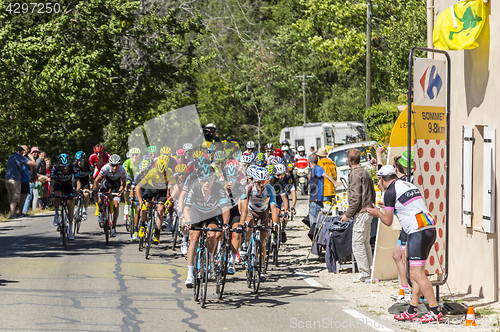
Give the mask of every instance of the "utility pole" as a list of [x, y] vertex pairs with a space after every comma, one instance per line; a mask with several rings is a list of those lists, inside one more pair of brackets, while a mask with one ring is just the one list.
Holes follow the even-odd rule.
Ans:
[[303, 106], [304, 124], [308, 123], [307, 122], [307, 117], [306, 100], [306, 89], [307, 85], [306, 80], [307, 78], [311, 78], [314, 76], [306, 76], [306, 75], [305, 71], [302, 76], [295, 76], [298, 78], [302, 78], [303, 80]]
[[366, 53], [367, 51], [366, 60], [366, 109], [370, 108], [371, 104], [371, 22], [372, 10], [371, 0], [367, 0], [367, 29], [366, 36], [367, 42]]

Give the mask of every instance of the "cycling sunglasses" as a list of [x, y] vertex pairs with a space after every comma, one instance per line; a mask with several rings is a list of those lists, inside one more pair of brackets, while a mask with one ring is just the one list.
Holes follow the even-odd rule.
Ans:
[[199, 182], [207, 182], [214, 181], [215, 179], [215, 177], [207, 177], [199, 180], [201, 181]]
[[268, 181], [254, 181], [255, 184], [264, 184]]

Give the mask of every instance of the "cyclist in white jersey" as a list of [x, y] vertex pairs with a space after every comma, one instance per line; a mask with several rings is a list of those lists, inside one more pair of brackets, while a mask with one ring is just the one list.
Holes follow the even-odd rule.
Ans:
[[[247, 221], [249, 225], [254, 225], [254, 219], [258, 220], [260, 219], [263, 225], [268, 226], [269, 222], [269, 214], [268, 209], [271, 208], [272, 219], [273, 223], [278, 223], [278, 211], [276, 205], [276, 193], [273, 187], [268, 183], [269, 175], [267, 169], [262, 167], [258, 167], [253, 170], [250, 167], [246, 172], [250, 171], [249, 176], [253, 177], [253, 182], [247, 187], [248, 209], [248, 214]], [[261, 242], [262, 261], [265, 261], [266, 251], [265, 241]], [[264, 229], [265, 230], [261, 230], [261, 239], [266, 239], [268, 231]], [[246, 241], [250, 239], [252, 232], [252, 228], [248, 228]], [[261, 279], [263, 282], [266, 278], [265, 274], [261, 273]]]
[[[407, 253], [410, 269], [410, 276], [412, 280], [412, 299], [409, 310], [393, 317], [397, 320], [403, 321], [408, 320], [423, 322], [441, 321], [443, 317], [438, 306], [431, 284], [425, 273], [425, 264], [431, 249], [435, 242], [436, 236], [435, 220], [428, 210], [420, 192], [415, 185], [398, 179], [393, 166], [385, 165], [377, 173], [379, 180], [379, 186], [385, 191], [384, 202], [378, 205], [385, 209], [385, 215], [375, 205], [367, 210], [372, 216], [377, 217], [387, 226], [392, 226], [394, 213], [398, 218], [402, 227], [408, 235], [407, 248]], [[418, 318], [417, 313], [418, 302], [422, 293], [427, 300], [431, 309], [425, 316]]]
[[93, 188], [98, 188], [100, 182], [98, 202], [99, 210], [99, 216], [98, 218], [99, 224], [102, 228], [102, 214], [104, 202], [103, 195], [109, 195], [111, 192], [120, 194], [112, 199], [114, 209], [113, 218], [113, 225], [111, 231], [111, 236], [116, 237], [116, 224], [119, 214], [119, 207], [120, 197], [126, 185], [127, 172], [122, 165], [121, 167], [121, 158], [117, 155], [111, 155], [109, 161], [109, 163], [103, 166], [95, 180]]

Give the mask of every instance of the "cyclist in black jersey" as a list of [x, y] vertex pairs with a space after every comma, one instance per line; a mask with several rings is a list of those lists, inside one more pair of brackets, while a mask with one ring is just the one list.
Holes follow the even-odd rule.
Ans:
[[[183, 224], [189, 229], [190, 241], [187, 258], [188, 260], [188, 275], [185, 284], [187, 288], [192, 288], [194, 283], [194, 259], [198, 242], [200, 231], [191, 230], [190, 227], [194, 226], [198, 227], [205, 226], [213, 228], [220, 227], [229, 227], [229, 214], [228, 201], [223, 186], [215, 181], [215, 172], [212, 166], [206, 162], [197, 171], [199, 181], [193, 183], [189, 189], [184, 208], [184, 214]], [[217, 238], [221, 235], [214, 232], [207, 232], [207, 248], [210, 253], [214, 253], [217, 246]], [[220, 217], [222, 214], [223, 224], [220, 223]]]
[[[73, 241], [74, 237], [72, 224], [73, 222], [73, 189], [72, 182], [73, 176], [78, 172], [70, 162], [69, 154], [63, 153], [58, 156], [58, 163], [53, 166], [51, 173], [51, 191], [56, 196], [53, 201], [54, 205], [55, 213], [53, 225], [58, 226], [60, 197], [56, 197], [63, 195], [72, 197], [67, 199], [68, 216], [69, 222], [69, 233], [68, 238]], [[80, 184], [80, 179], [76, 177], [78, 187]]]
[[[77, 192], [83, 189], [92, 190], [92, 175], [94, 171], [90, 163], [86, 158], [86, 154], [82, 151], [80, 151], [75, 154], [75, 161], [73, 165], [76, 170], [76, 174], [74, 176], [74, 182], [73, 184]], [[87, 209], [89, 204], [90, 198], [90, 193], [87, 191], [83, 192], [84, 198], [83, 202], [84, 204], [82, 216], [83, 221], [87, 219]], [[77, 179], [79, 179], [79, 186]]]

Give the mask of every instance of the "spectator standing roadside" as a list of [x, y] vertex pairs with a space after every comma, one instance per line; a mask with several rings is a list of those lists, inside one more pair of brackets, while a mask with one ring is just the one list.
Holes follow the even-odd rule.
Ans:
[[324, 179], [325, 178], [334, 184], [336, 182], [331, 176], [324, 172], [324, 171], [321, 167], [317, 165], [318, 161], [318, 156], [315, 154], [311, 154], [309, 157], [310, 176], [309, 181], [309, 189], [310, 193], [309, 204], [309, 218], [311, 226], [316, 222], [316, 218], [321, 208], [323, 207]]
[[15, 149], [15, 153], [8, 157], [7, 166], [5, 180], [8, 196], [10, 211], [10, 219], [20, 217], [16, 215], [16, 208], [20, 202], [21, 190], [21, 182], [22, 172], [23, 166], [27, 164], [34, 166], [34, 162], [28, 158], [23, 156], [22, 152], [25, 150], [20, 146]]
[[316, 152], [315, 147], [313, 146], [310, 147], [311, 154], [315, 154]]
[[45, 158], [46, 160], [46, 154], [44, 150], [40, 150], [39, 153], [38, 159], [36, 159], [36, 166], [35, 166], [38, 176], [42, 175], [46, 176], [47, 174], [46, 163]]
[[18, 208], [20, 216], [24, 217], [28, 215], [24, 213], [24, 207], [27, 200], [28, 195], [30, 192], [30, 184], [31, 170], [35, 167], [36, 163], [32, 155], [28, 152], [28, 148], [26, 145], [21, 146], [25, 150], [21, 153], [31, 161], [35, 162], [35, 165], [31, 164], [24, 164], [22, 169], [23, 171], [21, 178], [21, 198], [19, 202]]
[[[326, 159], [327, 153], [325, 147], [320, 147], [316, 154], [319, 159], [318, 164], [324, 171], [327, 174], [331, 177], [336, 181], [337, 179], [337, 171], [335, 162], [327, 158]], [[324, 195], [323, 202], [328, 201], [332, 203], [336, 193], [336, 186], [339, 186], [343, 184], [340, 182], [329, 183], [327, 180], [324, 184]]]
[[347, 153], [347, 158], [351, 171], [348, 177], [348, 209], [342, 216], [341, 221], [345, 222], [354, 217], [352, 240], [352, 250], [360, 273], [358, 278], [354, 279], [354, 282], [361, 282], [371, 277], [372, 254], [370, 242], [370, 236], [371, 224], [373, 217], [368, 213], [367, 209], [372, 207], [375, 202], [375, 194], [373, 181], [369, 173], [360, 164], [360, 151], [356, 149], [350, 149]]
[[29, 183], [29, 190], [23, 209], [23, 214], [27, 214], [31, 204], [32, 210], [33, 211], [36, 209], [37, 203], [37, 195], [34, 189], [37, 180], [37, 176], [36, 161], [39, 156], [39, 150], [36, 146], [31, 148], [31, 153], [27, 156], [35, 162], [35, 166], [29, 166], [29, 174], [30, 178]]
[[47, 157], [44, 159], [46, 164], [47, 179], [48, 179], [46, 184], [48, 191], [48, 196], [50, 197], [51, 192], [50, 191], [50, 187], [51, 177], [50, 177], [52, 169], [51, 160], [51, 158], [49, 157]]

